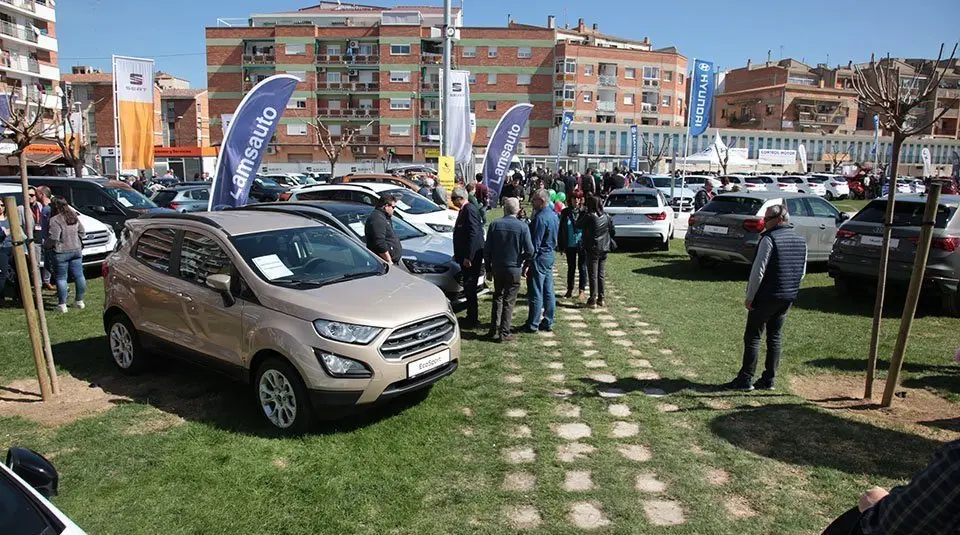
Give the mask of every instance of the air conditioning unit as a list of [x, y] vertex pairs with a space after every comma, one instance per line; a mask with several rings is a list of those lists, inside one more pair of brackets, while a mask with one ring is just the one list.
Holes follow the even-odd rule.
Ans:
[[327, 72], [327, 68], [325, 67], [319, 67], [318, 70], [318, 72], [322, 73], [326, 73]]
[[357, 70], [350, 70], [349, 73], [350, 76], [356, 76], [359, 74]]
[[348, 44], [348, 48], [354, 49], [359, 48], [359, 44], [358, 41], [354, 40], [350, 40]]

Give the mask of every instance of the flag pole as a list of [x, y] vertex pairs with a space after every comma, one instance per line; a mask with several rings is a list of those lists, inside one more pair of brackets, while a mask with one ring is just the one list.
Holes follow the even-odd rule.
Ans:
[[[681, 171], [681, 197], [678, 206], [679, 211], [682, 212], [683, 197], [683, 185], [685, 181], [687, 160], [689, 143], [690, 143], [690, 120], [692, 109], [691, 103], [688, 100], [688, 111], [686, 119], [687, 125], [684, 143], [683, 154], [683, 167]], [[675, 194], [675, 181], [673, 177], [671, 177], [671, 201]], [[696, 65], [696, 59], [694, 56], [693, 61], [694, 69]], [[692, 97], [693, 93], [693, 87], [691, 87], [690, 97]], [[688, 74], [688, 80], [690, 80], [689, 72]]]
[[121, 174], [121, 165], [122, 160], [121, 156], [120, 133], [120, 128], [119, 124], [120, 118], [118, 103], [117, 67], [116, 61], [117, 56], [113, 54], [112, 58], [113, 80], [113, 98], [114, 120], [114, 152], [116, 172], [116, 176], [119, 181]]

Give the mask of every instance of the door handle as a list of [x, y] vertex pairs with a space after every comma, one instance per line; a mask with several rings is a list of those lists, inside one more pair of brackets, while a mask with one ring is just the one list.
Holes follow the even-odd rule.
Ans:
[[176, 295], [181, 298], [185, 301], [188, 302], [192, 302], [193, 300], [190, 296], [184, 293], [180, 292], [179, 291]]
[[825, 230], [826, 229], [826, 225], [825, 224], [821, 224], [819, 228], [822, 230]]

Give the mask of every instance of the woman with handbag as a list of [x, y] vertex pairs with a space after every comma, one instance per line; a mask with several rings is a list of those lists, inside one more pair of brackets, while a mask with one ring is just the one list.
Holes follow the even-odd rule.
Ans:
[[83, 271], [82, 260], [82, 242], [85, 232], [76, 212], [70, 207], [65, 199], [59, 197], [54, 200], [52, 214], [49, 225], [48, 241], [43, 245], [53, 251], [55, 259], [54, 273], [56, 278], [58, 301], [58, 310], [62, 313], [67, 313], [68, 283], [68, 273], [74, 277], [76, 293], [75, 307], [81, 310], [86, 307], [83, 300], [86, 290], [86, 282]]
[[590, 295], [586, 305], [590, 308], [604, 307], [605, 273], [605, 264], [608, 253], [616, 249], [614, 226], [611, 217], [603, 211], [601, 200], [597, 197], [591, 196], [586, 199], [586, 211], [578, 218], [577, 227], [582, 230], [582, 241], [586, 254], [589, 279]]

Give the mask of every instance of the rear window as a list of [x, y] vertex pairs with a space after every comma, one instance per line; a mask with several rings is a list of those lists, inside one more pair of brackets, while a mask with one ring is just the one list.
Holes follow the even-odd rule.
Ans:
[[756, 215], [764, 204], [764, 201], [752, 198], [735, 196], [725, 196], [716, 197], [705, 206], [701, 211], [721, 214], [752, 215]]
[[606, 204], [607, 207], [626, 208], [658, 208], [659, 204], [657, 196], [650, 194], [617, 194], [609, 197]]
[[787, 183], [801, 184], [804, 182], [802, 178], [796, 177], [782, 177], [781, 179], [780, 177], [780, 182]]
[[160, 206], [165, 206], [173, 200], [177, 195], [177, 191], [160, 191], [153, 197], [153, 202]]
[[747, 183], [759, 184], [763, 184], [767, 182], [767, 181], [760, 177], [747, 177], [743, 180]]
[[[922, 222], [925, 204], [915, 202], [895, 201], [893, 226], [902, 227], [919, 227]], [[851, 220], [860, 222], [882, 224], [884, 219], [887, 204], [887, 200], [874, 200], [854, 216]], [[938, 208], [935, 221], [935, 228], [945, 228], [957, 209], [940, 205]]]
[[129, 186], [114, 186], [104, 186], [103, 189], [106, 193], [124, 207], [135, 210], [146, 210], [156, 208], [156, 204]]

